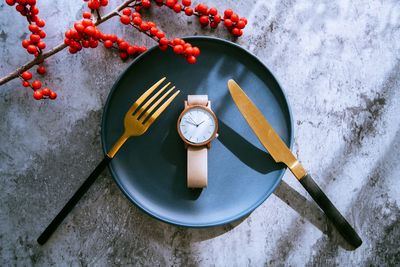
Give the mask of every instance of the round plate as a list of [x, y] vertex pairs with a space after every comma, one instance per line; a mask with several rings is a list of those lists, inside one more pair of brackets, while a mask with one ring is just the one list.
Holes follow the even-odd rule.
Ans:
[[[156, 47], [151, 49], [132, 62], [113, 87], [106, 103], [102, 121], [102, 140], [104, 153], [108, 151], [123, 133], [123, 121], [125, 113], [136, 99], [153, 84], [164, 76], [181, 91], [179, 95], [143, 136], [130, 138], [121, 149], [109, 165], [110, 171], [114, 179], [127, 198], [148, 214], [167, 223], [189, 227], [209, 227], [228, 223], [247, 215], [263, 202], [274, 190], [279, 183], [285, 170], [280, 164], [276, 164], [262, 146], [233, 102], [227, 87], [227, 81], [232, 78], [239, 84], [258, 107], [288, 146], [292, 145], [292, 117], [286, 98], [278, 82], [267, 68], [253, 55], [234, 43], [215, 38], [205, 37], [188, 37], [187, 41], [200, 48], [201, 53], [194, 65], [188, 64], [184, 58], [175, 54], [169, 49], [164, 53]], [[212, 108], [219, 120], [219, 137], [213, 140], [211, 148], [208, 152], [208, 188], [201, 190], [194, 190], [186, 188], [186, 152], [183, 141], [179, 137], [176, 127], [177, 120], [184, 107], [184, 101], [189, 94], [207, 94], [212, 104]]]

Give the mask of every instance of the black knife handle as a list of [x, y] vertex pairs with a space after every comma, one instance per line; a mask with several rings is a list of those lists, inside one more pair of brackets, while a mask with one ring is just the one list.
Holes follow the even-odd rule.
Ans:
[[106, 154], [103, 159], [92, 172], [75, 193], [56, 216], [42, 233], [36, 241], [41, 245], [45, 244], [47, 240], [51, 237], [52, 234], [78, 202], [87, 191], [111, 160]]
[[349, 243], [356, 248], [362, 244], [362, 240], [353, 228], [341, 214], [315, 182], [309, 174], [300, 179], [299, 181], [323, 211], [338, 231], [345, 239]]

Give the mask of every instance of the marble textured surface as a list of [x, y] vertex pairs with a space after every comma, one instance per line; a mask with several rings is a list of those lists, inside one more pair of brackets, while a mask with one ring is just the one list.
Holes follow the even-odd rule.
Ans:
[[[330, 266], [400, 265], [400, 226], [400, 151], [400, 3], [396, 0], [316, 1], [284, 0], [208, 1], [221, 9], [232, 7], [250, 20], [244, 36], [236, 42], [256, 54], [274, 73], [286, 92], [295, 118], [295, 153], [313, 174], [315, 179], [359, 232], [365, 243], [355, 251], [349, 249], [300, 185], [288, 171], [276, 192], [248, 217], [237, 223], [210, 229], [182, 229], [159, 222], [142, 213], [125, 198], [105, 171], [45, 246], [38, 246], [35, 239], [102, 157], [99, 133], [102, 109], [111, 86], [126, 66], [116, 55], [101, 48], [70, 55], [63, 51], [47, 61], [49, 72], [44, 81], [58, 91], [58, 101], [35, 102], [16, 79], [0, 88], [0, 265], [110, 266], [114, 265], [155, 266]], [[0, 7], [0, 76], [10, 72], [30, 58], [18, 44], [27, 36], [26, 22], [1, 0]], [[50, 48], [62, 40], [62, 31], [79, 18], [84, 6], [83, 1], [38, 1], [42, 16], [46, 19], [47, 43]], [[202, 30], [192, 18], [172, 15], [170, 10], [156, 8], [147, 15], [160, 24], [161, 28], [171, 35], [210, 35], [228, 38], [224, 30]], [[150, 46], [155, 44], [149, 38], [120, 25], [114, 20], [100, 26], [103, 30], [116, 32]]]

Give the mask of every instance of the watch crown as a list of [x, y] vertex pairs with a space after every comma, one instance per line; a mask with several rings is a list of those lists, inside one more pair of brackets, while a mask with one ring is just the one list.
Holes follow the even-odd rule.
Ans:
[[217, 134], [216, 132], [215, 137], [218, 138], [219, 136], [218, 132]]

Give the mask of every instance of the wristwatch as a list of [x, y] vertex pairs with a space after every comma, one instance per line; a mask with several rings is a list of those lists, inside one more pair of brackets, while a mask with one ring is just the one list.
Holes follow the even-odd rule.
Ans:
[[208, 99], [208, 95], [188, 95], [184, 109], [178, 118], [177, 127], [178, 132], [185, 144], [187, 151], [187, 186], [190, 188], [202, 188], [207, 187], [208, 182], [207, 173], [208, 173], [207, 166], [208, 150], [211, 146], [211, 141], [217, 136], [218, 124], [217, 117], [211, 109], [211, 103]]

